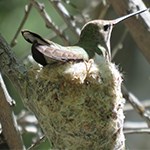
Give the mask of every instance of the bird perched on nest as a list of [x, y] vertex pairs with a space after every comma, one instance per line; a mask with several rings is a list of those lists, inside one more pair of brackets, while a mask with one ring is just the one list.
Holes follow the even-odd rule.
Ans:
[[[62, 46], [51, 41], [47, 40], [36, 34], [27, 30], [22, 31], [23, 38], [32, 44], [32, 55], [36, 62], [44, 66], [38, 70], [32, 69], [28, 72], [29, 76], [29, 80], [27, 80], [26, 96], [25, 103], [35, 114], [46, 136], [54, 149], [86, 149], [105, 150], [103, 149], [123, 150], [125, 146], [123, 131], [123, 122], [124, 118], [123, 111], [124, 100], [121, 91], [121, 85], [122, 79], [120, 73], [116, 67], [111, 61], [110, 38], [113, 27], [118, 23], [130, 17], [148, 10], [146, 9], [112, 20], [95, 20], [89, 22], [82, 28], [78, 43], [73, 46]], [[58, 62], [64, 62], [61, 66]], [[66, 63], [69, 61], [74, 63]]]

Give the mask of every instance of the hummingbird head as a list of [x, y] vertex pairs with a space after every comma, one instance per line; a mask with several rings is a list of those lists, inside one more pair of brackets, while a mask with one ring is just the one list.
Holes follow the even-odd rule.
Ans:
[[79, 43], [83, 41], [88, 46], [92, 49], [95, 48], [95, 50], [94, 51], [99, 54], [101, 54], [105, 57], [110, 57], [110, 39], [112, 30], [114, 25], [112, 21], [106, 20], [93, 20], [84, 25], [81, 32]]
[[142, 10], [123, 16], [113, 20], [95, 20], [91, 21], [84, 25], [81, 31], [80, 39], [79, 40], [79, 44], [84, 47], [95, 52], [99, 54], [102, 54], [106, 59], [111, 60], [110, 40], [112, 30], [114, 26], [120, 22], [133, 16], [137, 14], [139, 14], [148, 10], [150, 8]]
[[101, 54], [105, 57], [109, 57], [110, 55], [110, 40], [111, 34], [113, 27], [114, 23], [113, 25], [112, 21], [104, 20], [93, 20], [84, 25], [81, 32], [79, 43], [84, 43], [87, 48], [91, 48], [90, 49], [95, 51], [96, 53]]

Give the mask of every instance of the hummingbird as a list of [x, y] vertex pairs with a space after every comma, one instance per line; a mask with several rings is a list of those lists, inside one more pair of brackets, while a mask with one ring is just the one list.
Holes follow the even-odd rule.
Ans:
[[96, 55], [104, 57], [107, 61], [111, 61], [110, 36], [111, 37], [112, 30], [115, 25], [131, 17], [149, 10], [149, 8], [146, 9], [138, 11], [112, 20], [92, 20], [85, 24], [81, 30], [81, 33], [78, 41], [75, 45], [71, 46], [63, 46], [46, 39], [37, 34], [27, 30], [23, 30], [21, 31], [23, 36], [26, 41], [32, 44], [31, 50], [32, 54], [33, 57], [35, 61], [43, 66], [45, 66], [49, 64], [53, 64], [55, 62], [79, 61], [88, 61], [89, 59], [93, 59]]

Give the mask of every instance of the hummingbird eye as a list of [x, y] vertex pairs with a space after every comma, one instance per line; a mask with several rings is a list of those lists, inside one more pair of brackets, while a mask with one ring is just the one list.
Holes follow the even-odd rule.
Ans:
[[104, 25], [103, 27], [104, 31], [108, 31], [109, 27], [111, 26], [107, 24], [108, 25]]

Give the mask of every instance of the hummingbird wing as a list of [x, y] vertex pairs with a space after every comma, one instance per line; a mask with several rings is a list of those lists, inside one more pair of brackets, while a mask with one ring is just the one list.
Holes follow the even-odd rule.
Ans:
[[[40, 56], [40, 53], [42, 54], [46, 60], [47, 62], [51, 62], [52, 61], [48, 59], [50, 59], [58, 61], [62, 61], [79, 60], [84, 60], [88, 59], [88, 58], [87, 54], [83, 48], [76, 46], [65, 47], [43, 38], [39, 35], [35, 33], [31, 32], [27, 30], [23, 30], [22, 33], [22, 34], [26, 41], [27, 41], [32, 44], [32, 54], [34, 53], [33, 57], [39, 64], [38, 58], [36, 57], [37, 55], [36, 51], [41, 52], [37, 54], [39, 55], [37, 56]], [[43, 58], [42, 59], [43, 61]]]
[[50, 44], [52, 45], [36, 45], [35, 48], [45, 56], [48, 58], [55, 60], [62, 61], [69, 61], [73, 60], [71, 61], [80, 60], [85, 60], [85, 56], [84, 58], [85, 54], [84, 56], [83, 53], [80, 52], [78, 48], [75, 51], [74, 47], [67, 47], [59, 46], [55, 44]]

